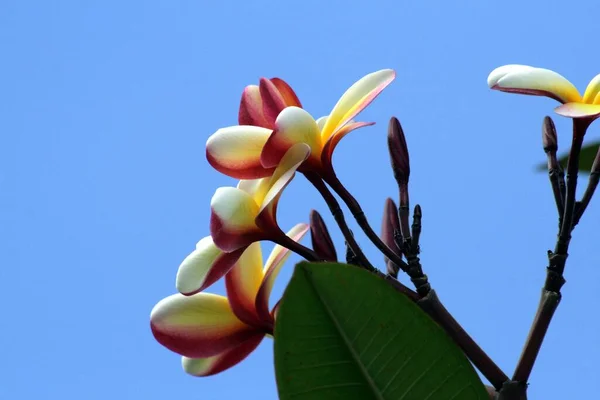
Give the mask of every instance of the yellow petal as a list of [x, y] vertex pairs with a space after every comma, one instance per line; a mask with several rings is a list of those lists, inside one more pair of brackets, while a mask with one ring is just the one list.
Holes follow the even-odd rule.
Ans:
[[263, 211], [267, 207], [274, 201], [276, 197], [280, 195], [283, 190], [291, 180], [299, 166], [307, 159], [311, 151], [309, 145], [302, 143], [298, 143], [291, 147], [286, 153], [275, 170], [272, 177], [270, 179], [270, 189], [263, 200], [259, 213]]
[[340, 141], [344, 137], [349, 133], [357, 129], [368, 126], [374, 125], [374, 122], [355, 122], [351, 121], [340, 129], [335, 132], [327, 141], [325, 144], [321, 158], [322, 158], [322, 165], [331, 167], [333, 152]]
[[395, 79], [395, 72], [390, 69], [385, 69], [368, 74], [355, 83], [344, 93], [335, 106], [329, 116], [323, 128], [321, 135], [324, 143], [335, 131], [339, 129], [357, 115], [372, 102], [377, 95]]
[[310, 147], [303, 143], [298, 143], [288, 150], [276, 169], [269, 183], [270, 188], [262, 202], [260, 208], [259, 213], [255, 221], [258, 226], [265, 231], [271, 230], [275, 230], [280, 233], [281, 231], [277, 224], [277, 220], [276, 215], [278, 202], [285, 188], [293, 178], [298, 168], [306, 161], [310, 154]]
[[322, 131], [327, 121], [328, 117], [329, 116], [325, 116], [318, 118], [316, 121], [319, 131], [319, 132], [323, 132]]
[[255, 242], [248, 247], [226, 276], [225, 279], [228, 299], [233, 311], [239, 319], [249, 324], [255, 324], [259, 323], [255, 307], [256, 296], [263, 279], [263, 261], [260, 242]]
[[491, 72], [488, 78], [488, 85], [490, 88], [502, 91], [515, 93], [550, 97], [562, 103], [582, 101], [579, 93], [572, 83], [559, 74], [551, 70], [521, 65], [507, 65], [498, 68]]
[[592, 79], [588, 85], [584, 94], [583, 98], [583, 102], [586, 103], [591, 104], [595, 103], [595, 100], [600, 93], [600, 74]]
[[[269, 297], [271, 293], [274, 283], [282, 267], [291, 254], [290, 250], [280, 245], [275, 245], [272, 251], [264, 266], [264, 278], [257, 293], [256, 300], [256, 309], [260, 318], [264, 320], [270, 319], [271, 315], [268, 308]], [[301, 223], [293, 227], [286, 235], [298, 243], [307, 232], [309, 228], [308, 224]]]
[[261, 204], [264, 198], [270, 187], [269, 185], [271, 177], [262, 178], [253, 180], [242, 180], [238, 183], [237, 188], [249, 194], [254, 199], [257, 204]]

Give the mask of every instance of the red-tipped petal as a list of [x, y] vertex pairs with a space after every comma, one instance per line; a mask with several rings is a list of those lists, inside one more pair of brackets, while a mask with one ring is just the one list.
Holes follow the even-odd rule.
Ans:
[[[290, 255], [290, 250], [277, 244], [273, 249], [265, 264], [264, 271], [264, 278], [261, 284], [256, 297], [256, 309], [259, 317], [264, 321], [271, 321], [272, 319], [268, 304], [270, 294], [276, 278], [285, 262]], [[309, 225], [301, 223], [292, 228], [287, 234], [294, 241], [299, 242], [309, 229]]]
[[321, 161], [323, 165], [330, 167], [332, 163], [332, 157], [334, 151], [341, 139], [351, 132], [355, 130], [363, 127], [370, 126], [376, 124], [373, 122], [350, 122], [328, 139], [323, 148], [323, 151], [321, 155]]
[[249, 85], [244, 90], [241, 98], [238, 116], [238, 121], [239, 125], [250, 125], [272, 129], [273, 125], [268, 123], [263, 114], [262, 100], [260, 90], [257, 85]]
[[321, 148], [321, 142], [319, 129], [315, 120], [307, 111], [297, 107], [288, 107], [280, 113], [275, 124], [275, 129], [265, 144], [261, 156], [261, 162], [264, 168], [270, 168], [278, 165], [282, 158], [291, 147], [299, 143], [304, 143], [308, 145], [312, 151], [311, 158], [318, 160], [320, 156]]
[[327, 140], [337, 131], [350, 121], [369, 105], [395, 78], [395, 72], [390, 69], [385, 69], [368, 74], [352, 85], [342, 96], [334, 107], [327, 120], [321, 133], [323, 141]]
[[225, 278], [228, 299], [232, 309], [236, 316], [241, 320], [250, 325], [259, 326], [260, 322], [255, 309], [255, 302], [257, 294], [263, 278], [263, 261], [260, 243], [256, 242], [249, 246], [232, 269], [228, 273]]
[[572, 103], [567, 103], [562, 105], [555, 108], [555, 112], [560, 115], [571, 118], [586, 118], [595, 119], [600, 116], [600, 104], [594, 104]]
[[302, 108], [301, 102], [294, 91], [289, 84], [283, 80], [277, 77], [269, 79], [276, 87], [283, 98], [285, 102], [286, 106], [294, 106]]
[[261, 155], [263, 148], [271, 134], [271, 130], [255, 126], [233, 126], [220, 129], [208, 138], [206, 145], [206, 157], [211, 166], [220, 172], [231, 177], [242, 179], [252, 179], [269, 176], [273, 173], [274, 168], [266, 168], [261, 165]]
[[189, 357], [211, 357], [240, 344], [256, 334], [257, 330], [245, 324], [235, 316], [228, 302], [227, 298], [209, 293], [199, 293], [192, 296], [186, 296], [179, 294], [172, 295], [160, 301], [153, 309], [151, 313], [151, 329], [157, 341], [169, 349], [179, 354]]
[[286, 102], [274, 83], [265, 78], [261, 78], [259, 86], [260, 93], [262, 100], [263, 110], [263, 114], [268, 124], [272, 127], [280, 113], [286, 106]]
[[262, 233], [254, 221], [259, 213], [259, 206], [253, 197], [241, 189], [229, 187], [222, 187], [217, 189], [211, 201], [210, 233], [216, 246], [226, 252], [232, 252], [248, 245], [253, 242], [262, 239]]
[[232, 367], [245, 359], [251, 353], [255, 350], [262, 341], [265, 335], [259, 332], [255, 334], [236, 346], [223, 352], [211, 357], [201, 358], [194, 358], [182, 357], [182, 366], [185, 372], [191, 375], [199, 377], [204, 377], [214, 375]]
[[195, 249], [181, 264], [177, 272], [176, 283], [177, 290], [184, 295], [191, 295], [200, 292], [208, 287], [227, 273], [234, 265], [243, 252], [243, 249], [238, 250], [231, 253], [225, 253], [216, 246], [210, 236], [208, 236], [199, 241]]

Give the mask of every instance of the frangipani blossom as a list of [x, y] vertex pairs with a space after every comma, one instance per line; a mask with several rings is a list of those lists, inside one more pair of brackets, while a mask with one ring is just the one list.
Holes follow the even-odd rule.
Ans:
[[[214, 166], [220, 164], [220, 168], [215, 168], [225, 174], [240, 179], [252, 179], [269, 176], [273, 173], [275, 167], [265, 168], [260, 164], [260, 153], [264, 144], [275, 126], [275, 121], [280, 112], [288, 106], [303, 107], [292, 88], [284, 80], [277, 78], [261, 78], [259, 85], [249, 85], [244, 89], [240, 103], [238, 118], [239, 125], [217, 131], [226, 133], [226, 135], [214, 135], [209, 139], [211, 152], [207, 143], [206, 155], [208, 162]], [[248, 160], [247, 153], [255, 154], [254, 161]]]
[[289, 106], [303, 107], [294, 91], [286, 82], [279, 78], [270, 78], [272, 79], [261, 78], [259, 85], [249, 85], [244, 89], [240, 103], [238, 118], [239, 125], [248, 125], [266, 128], [273, 129], [276, 118], [283, 109]]
[[232, 187], [222, 187], [217, 189], [211, 201], [211, 209], [210, 232], [216, 246], [226, 252], [233, 252], [259, 240], [271, 240], [283, 234], [277, 224], [276, 218], [277, 204], [284, 188], [289, 184], [299, 166], [306, 160], [310, 153], [310, 147], [303, 143], [298, 143], [289, 149], [279, 163], [271, 176], [252, 180], [241, 180], [236, 188]]
[[269, 176], [288, 150], [297, 143], [306, 143], [311, 149], [309, 158], [298, 170], [303, 171], [312, 171], [320, 173], [330, 165], [333, 151], [343, 136], [356, 129], [373, 123], [355, 122], [351, 121], [376, 98], [395, 78], [395, 71], [388, 69], [384, 69], [367, 75], [352, 85], [341, 97], [328, 116], [316, 120], [306, 111], [298, 106], [290, 106], [283, 109], [277, 116], [272, 130], [264, 127], [239, 125], [220, 129], [208, 139], [206, 147], [207, 159], [212, 166], [219, 171], [234, 178], [245, 179], [259, 178]]
[[493, 89], [507, 92], [550, 97], [563, 104], [554, 110], [560, 115], [576, 119], [581, 118], [592, 120], [600, 117], [600, 74], [591, 80], [582, 96], [573, 84], [561, 75], [551, 70], [522, 65], [504, 65], [491, 72], [488, 78], [488, 86]]
[[[226, 276], [227, 297], [203, 292], [188, 296], [180, 294], [172, 295], [160, 301], [151, 311], [151, 329], [157, 341], [169, 349], [183, 356], [182, 364], [185, 371], [196, 376], [206, 376], [215, 374], [233, 366], [248, 356], [260, 343], [265, 336], [272, 334], [274, 323], [274, 310], [269, 311], [269, 297], [276, 277], [290, 253], [286, 248], [276, 245], [263, 267], [263, 261], [260, 244], [252, 243], [243, 253]], [[295, 241], [299, 241], [309, 229], [307, 224], [298, 224], [286, 234]]]

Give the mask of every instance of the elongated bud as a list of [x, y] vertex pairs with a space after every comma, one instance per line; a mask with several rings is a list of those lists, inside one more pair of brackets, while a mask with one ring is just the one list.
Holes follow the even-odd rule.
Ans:
[[[399, 232], [400, 229], [398, 215], [398, 209], [396, 204], [391, 198], [387, 198], [385, 202], [383, 217], [382, 222], [381, 239], [390, 249], [397, 250], [396, 244], [394, 238], [395, 232]], [[386, 264], [389, 260], [388, 257], [384, 257]]]
[[337, 255], [336, 250], [327, 228], [320, 214], [315, 210], [311, 210], [310, 215], [310, 231], [313, 250], [322, 258], [327, 261], [337, 261]]
[[547, 153], [551, 152], [555, 154], [558, 149], [557, 136], [555, 125], [552, 119], [548, 116], [546, 116], [543, 121], [542, 132], [543, 147], [545, 152]]
[[410, 167], [408, 150], [404, 133], [398, 119], [393, 116], [390, 120], [388, 128], [388, 145], [391, 163], [395, 178], [399, 184], [402, 183], [408, 183], [410, 172]]

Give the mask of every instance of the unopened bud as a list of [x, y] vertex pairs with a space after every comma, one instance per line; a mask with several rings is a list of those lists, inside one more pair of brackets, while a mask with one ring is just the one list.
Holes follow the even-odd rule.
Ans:
[[388, 145], [391, 163], [395, 179], [400, 183], [408, 183], [410, 172], [409, 156], [405, 136], [399, 121], [396, 117], [391, 117], [388, 128]]
[[[398, 215], [398, 209], [396, 204], [391, 198], [387, 198], [385, 203], [383, 217], [382, 222], [381, 239], [389, 248], [394, 250], [397, 249], [394, 236], [395, 236], [395, 232], [399, 232], [400, 229]], [[386, 264], [389, 260], [387, 257], [385, 257]]]
[[310, 211], [310, 232], [313, 249], [323, 260], [330, 261], [337, 261], [337, 255], [336, 250], [327, 228], [320, 214], [315, 210]]
[[552, 119], [548, 116], [546, 116], [543, 121], [542, 132], [543, 148], [546, 153], [551, 152], [555, 153], [558, 149], [557, 136], [555, 125]]

